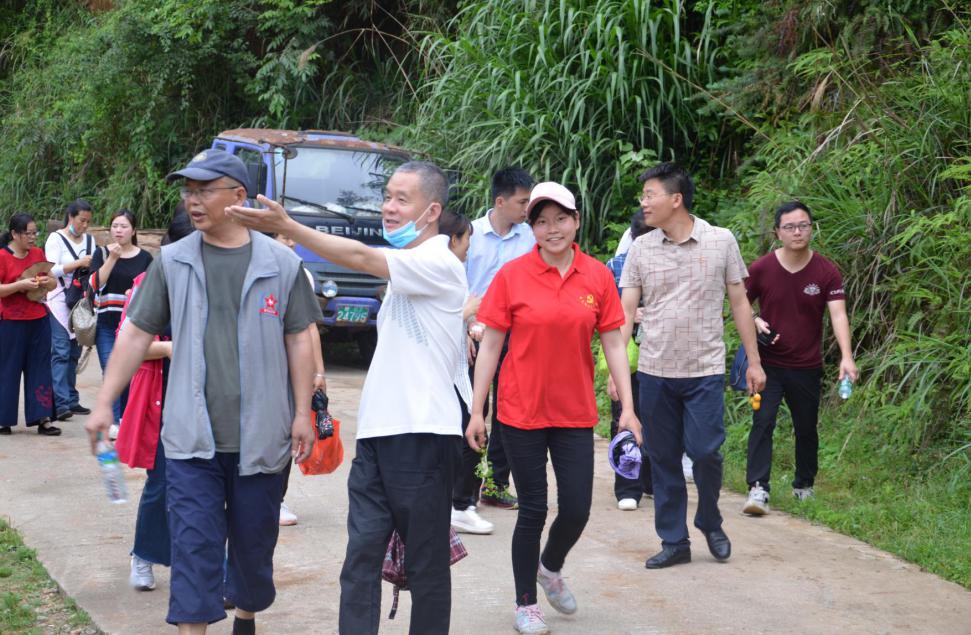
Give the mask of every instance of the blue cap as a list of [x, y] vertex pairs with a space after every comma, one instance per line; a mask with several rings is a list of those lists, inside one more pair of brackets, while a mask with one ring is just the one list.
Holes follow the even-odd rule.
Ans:
[[197, 154], [183, 170], [173, 172], [167, 175], [166, 180], [170, 183], [180, 178], [185, 178], [200, 181], [211, 181], [223, 177], [227, 177], [237, 181], [249, 192], [250, 188], [249, 175], [245, 164], [236, 156], [223, 150], [215, 149], [207, 149]]

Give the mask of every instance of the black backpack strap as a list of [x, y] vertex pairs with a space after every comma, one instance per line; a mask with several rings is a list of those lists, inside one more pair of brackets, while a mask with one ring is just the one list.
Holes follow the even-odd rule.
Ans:
[[[79, 257], [73, 248], [69, 240], [61, 233], [57, 230], [56, 234], [63, 242], [75, 260], [79, 259]], [[86, 245], [87, 248], [87, 242]]]

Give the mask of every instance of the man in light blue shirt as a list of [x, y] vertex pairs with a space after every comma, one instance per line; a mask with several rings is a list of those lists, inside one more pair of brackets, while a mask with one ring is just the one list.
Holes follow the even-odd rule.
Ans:
[[494, 206], [473, 222], [473, 233], [466, 263], [470, 294], [482, 298], [498, 271], [505, 263], [530, 251], [536, 242], [531, 229], [525, 221], [525, 211], [533, 181], [526, 171], [516, 168], [507, 168], [497, 172], [493, 178], [492, 191]]
[[[494, 173], [491, 191], [494, 206], [472, 223], [473, 229], [466, 265], [470, 294], [479, 297], [484, 296], [495, 275], [504, 264], [529, 252], [536, 243], [531, 229], [525, 222], [527, 205], [534, 182], [530, 174], [521, 168], [508, 167]], [[496, 422], [497, 382], [499, 372], [506, 350], [504, 345], [493, 383], [492, 396], [492, 435], [489, 441], [488, 458], [492, 468], [492, 483], [487, 482], [480, 496], [480, 503], [507, 509], [517, 509], [518, 501], [509, 492], [509, 468]], [[474, 473], [479, 456], [466, 446], [463, 457], [462, 473], [457, 480], [453, 495], [452, 525], [458, 531], [473, 533], [490, 533], [493, 525], [479, 518], [475, 511], [476, 495], [480, 483]], [[470, 335], [477, 343], [484, 330], [473, 321], [469, 330]], [[463, 431], [468, 422], [468, 412], [463, 412]], [[474, 374], [474, 364], [469, 375]]]

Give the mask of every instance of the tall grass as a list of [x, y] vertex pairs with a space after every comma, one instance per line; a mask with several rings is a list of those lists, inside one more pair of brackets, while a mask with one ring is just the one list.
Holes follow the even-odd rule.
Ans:
[[692, 148], [700, 135], [710, 135], [692, 102], [695, 92], [687, 80], [704, 83], [711, 79], [719, 52], [710, 37], [710, 13], [694, 13], [680, 0], [502, 0], [468, 2], [442, 34], [428, 36], [420, 49], [428, 72], [418, 91], [419, 106], [409, 136], [410, 143], [462, 172], [478, 205], [487, 200], [487, 184], [492, 171], [507, 164], [520, 164], [540, 179], [559, 180], [574, 188], [585, 211], [581, 240], [589, 245], [601, 242], [609, 218], [629, 215], [630, 201], [622, 200], [620, 157], [632, 149], [648, 149], [667, 159]]

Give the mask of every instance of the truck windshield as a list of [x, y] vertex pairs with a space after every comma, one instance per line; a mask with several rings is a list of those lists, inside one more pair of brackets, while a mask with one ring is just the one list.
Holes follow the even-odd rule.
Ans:
[[[404, 158], [378, 153], [305, 146], [295, 148], [298, 154], [287, 162], [285, 191], [283, 187], [284, 165], [282, 151], [276, 151], [274, 158], [277, 196], [284, 192], [286, 196], [323, 205], [338, 205], [344, 208], [349, 215], [371, 217], [380, 213], [386, 183], [395, 168], [404, 162]], [[308, 206], [305, 211], [311, 212], [316, 211]]]

